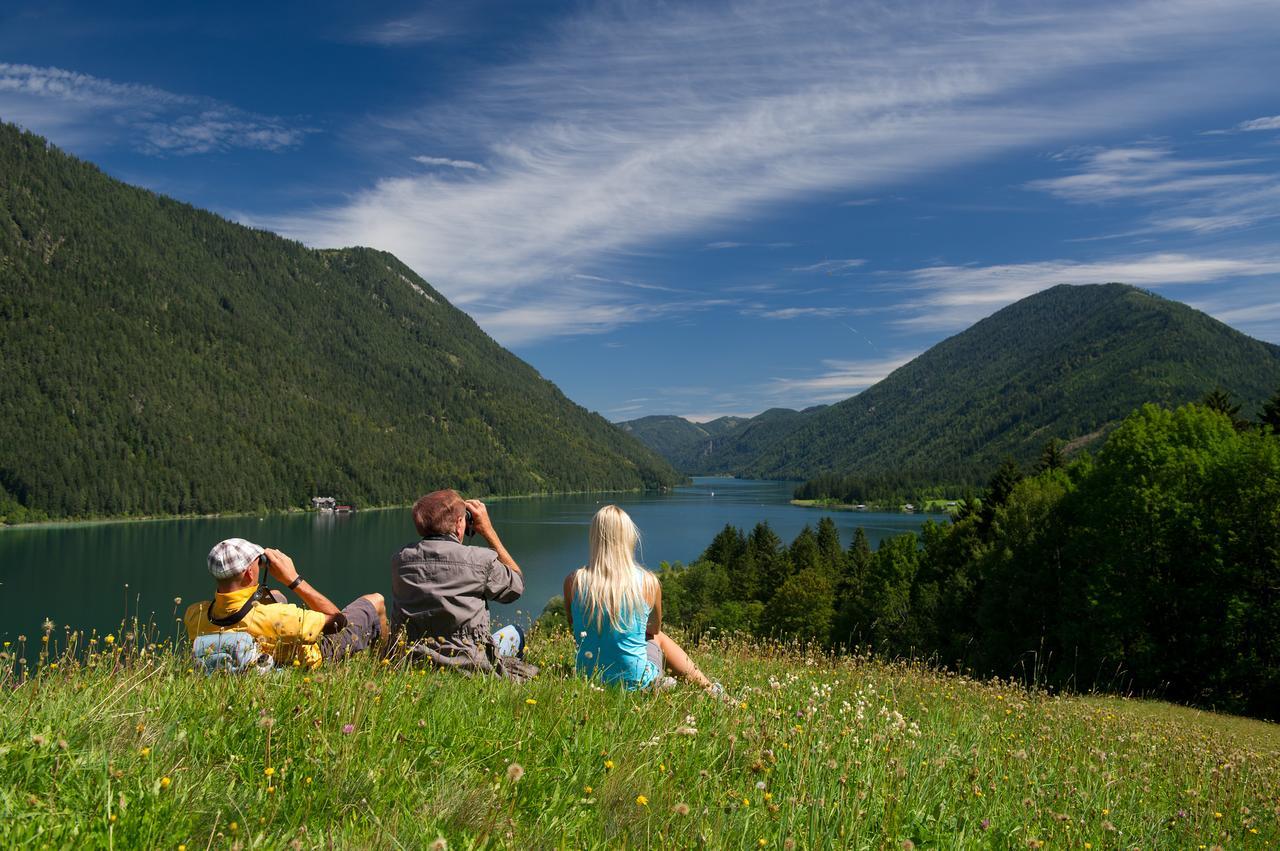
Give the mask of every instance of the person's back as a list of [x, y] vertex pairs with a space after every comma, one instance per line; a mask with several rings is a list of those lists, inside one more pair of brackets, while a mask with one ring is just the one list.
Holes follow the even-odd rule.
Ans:
[[635, 690], [655, 684], [666, 670], [679, 679], [685, 679], [719, 696], [724, 691], [716, 684], [711, 684], [677, 643], [662, 631], [662, 599], [659, 578], [636, 563], [635, 554], [640, 535], [629, 515], [615, 505], [606, 505], [595, 514], [590, 527], [588, 564], [566, 576], [563, 587], [566, 610], [577, 646], [576, 671]]
[[654, 577], [640, 567], [633, 567], [636, 596], [641, 603], [622, 607], [617, 619], [606, 609], [592, 610], [586, 589], [592, 580], [586, 570], [577, 571], [570, 607], [571, 617], [578, 631], [576, 666], [579, 673], [595, 677], [606, 683], [618, 683], [628, 689], [646, 688], [661, 674], [662, 655], [651, 651], [647, 633], [652, 606], [648, 599], [651, 595], [651, 583], [656, 583]]

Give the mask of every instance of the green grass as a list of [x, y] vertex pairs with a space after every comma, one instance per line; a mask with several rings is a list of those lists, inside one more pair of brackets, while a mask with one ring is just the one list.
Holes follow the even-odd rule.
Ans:
[[1266, 847], [1280, 839], [1280, 727], [1151, 702], [1029, 693], [1008, 683], [984, 683], [926, 668], [730, 638], [701, 644], [693, 655], [740, 700], [727, 706], [686, 688], [655, 694], [626, 694], [570, 676], [571, 640], [564, 633], [535, 640], [543, 675], [526, 685], [358, 662], [310, 673], [292, 670], [265, 677], [203, 677], [165, 647], [142, 649], [127, 637], [17, 664], [11, 654], [0, 668], [0, 847], [236, 848], [425, 848], [440, 839], [451, 848], [713, 847], [720, 848], [997, 848]]

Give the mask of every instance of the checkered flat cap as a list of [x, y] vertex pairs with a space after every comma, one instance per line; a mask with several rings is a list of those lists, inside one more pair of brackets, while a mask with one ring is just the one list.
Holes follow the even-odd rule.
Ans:
[[208, 556], [208, 570], [215, 579], [227, 579], [242, 573], [265, 551], [261, 546], [241, 538], [232, 538], [221, 541], [212, 548]]

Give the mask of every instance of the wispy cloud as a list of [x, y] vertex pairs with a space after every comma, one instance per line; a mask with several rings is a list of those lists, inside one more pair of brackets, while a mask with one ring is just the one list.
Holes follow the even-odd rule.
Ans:
[[349, 37], [355, 41], [391, 47], [407, 47], [434, 41], [454, 35], [457, 31], [457, 24], [453, 19], [437, 10], [425, 10], [415, 14], [376, 22], [354, 31]]
[[866, 259], [838, 259], [836, 260], [825, 260], [805, 266], [794, 267], [789, 271], [800, 273], [822, 273], [832, 275], [858, 268], [866, 264]]
[[848, 360], [830, 359], [822, 361], [823, 370], [816, 375], [796, 378], [772, 378], [768, 384], [767, 391], [773, 398], [789, 400], [793, 406], [806, 407], [815, 403], [840, 401], [877, 383], [917, 356], [919, 351], [908, 354], [900, 353], [888, 357], [865, 360]]
[[413, 156], [411, 160], [427, 166], [443, 167], [461, 170], [480, 171], [486, 171], [486, 166], [471, 161], [423, 155]]
[[[386, 119], [410, 145], [483, 148], [487, 174], [464, 182], [429, 174], [384, 179], [340, 206], [278, 218], [274, 227], [314, 245], [368, 244], [393, 251], [502, 337], [487, 305], [540, 303], [566, 276], [589, 264], [598, 268], [673, 238], [746, 219], [775, 202], [840, 192], [868, 196], [955, 166], [1103, 130], [1112, 131], [1199, 106], [1257, 83], [1250, 71], [1280, 26], [1280, 6], [1251, 0], [1126, 0], [1051, 10], [1019, 0], [971, 6], [944, 2], [848, 6], [812, 0], [785, 4], [749, 0], [728, 4], [622, 4], [594, 7], [575, 17], [524, 60], [484, 73], [454, 100]], [[561, 333], [576, 317], [543, 311], [547, 334]]]
[[1214, 283], [1280, 274], [1280, 254], [1249, 259], [1202, 256], [1179, 253], [1160, 253], [1087, 262], [1056, 260], [1034, 263], [973, 266], [935, 266], [909, 271], [896, 283], [904, 289], [920, 292], [920, 297], [898, 305], [903, 316], [891, 322], [901, 329], [915, 331], [955, 330], [965, 327], [1008, 304], [1055, 285], [1118, 282], [1150, 288]]
[[1180, 158], [1166, 145], [1136, 145], [1127, 147], [1070, 152], [1059, 158], [1079, 164], [1074, 174], [1029, 182], [1028, 188], [1044, 191], [1073, 202], [1103, 203], [1132, 202], [1152, 208], [1137, 228], [1119, 235], [1130, 236], [1163, 232], [1214, 233], [1245, 228], [1280, 216], [1280, 174], [1272, 162], [1251, 158]]
[[299, 145], [309, 130], [292, 124], [279, 117], [254, 114], [208, 98], [174, 93], [150, 86], [115, 82], [59, 68], [0, 63], [0, 117], [41, 133], [55, 133], [64, 144], [81, 142], [105, 144], [122, 140], [143, 151], [159, 155], [197, 154], [237, 148], [279, 150]]
[[1236, 127], [1237, 130], [1245, 132], [1262, 131], [1271, 131], [1280, 130], [1280, 115], [1275, 116], [1263, 117], [1243, 122]]

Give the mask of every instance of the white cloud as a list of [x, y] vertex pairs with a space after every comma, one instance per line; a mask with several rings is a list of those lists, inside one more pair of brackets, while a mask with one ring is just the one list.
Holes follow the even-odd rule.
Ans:
[[[1018, 0], [973, 6], [940, 2], [846, 5], [813, 0], [785, 4], [751, 0], [727, 5], [618, 4], [596, 7], [567, 23], [524, 60], [486, 72], [452, 101], [426, 103], [417, 113], [386, 119], [407, 144], [481, 150], [489, 171], [465, 182], [430, 174], [384, 179], [339, 206], [276, 219], [273, 226], [312, 245], [369, 244], [396, 253], [505, 340], [490, 306], [515, 305], [524, 313], [568, 274], [649, 249], [663, 239], [746, 219], [774, 202], [835, 192], [860, 195], [1020, 148], [1110, 131], [1223, 100], [1221, 93], [1261, 85], [1249, 76], [1261, 52], [1271, 50], [1280, 24], [1280, 6], [1253, 0], [1091, 3], [1053, 10]], [[545, 334], [563, 333], [578, 317], [543, 310]], [[532, 335], [538, 326], [531, 316], [519, 326]]]
[[821, 361], [824, 371], [817, 375], [799, 378], [772, 378], [766, 388], [766, 392], [774, 398], [789, 400], [792, 407], [805, 407], [822, 402], [833, 402], [845, 399], [877, 383], [917, 356], [918, 352], [867, 360], [850, 360], [830, 359]]
[[907, 272], [897, 284], [906, 290], [923, 292], [921, 297], [899, 305], [904, 316], [891, 322], [900, 329], [930, 332], [961, 329], [1015, 301], [1058, 284], [1086, 284], [1116, 282], [1155, 289], [1171, 286], [1206, 284], [1280, 274], [1280, 255], [1249, 259], [1199, 256], [1180, 253], [1162, 253], [1085, 262], [1056, 260], [1034, 263], [975, 266], [933, 266]]
[[390, 47], [400, 47], [417, 45], [442, 39], [455, 34], [458, 25], [435, 10], [428, 10], [412, 15], [375, 23], [355, 31], [353, 40]]
[[850, 308], [842, 307], [821, 306], [816, 307], [760, 308], [749, 311], [750, 315], [755, 315], [766, 319], [787, 320], [802, 318], [830, 318], [840, 316], [852, 315], [856, 310]]
[[1237, 126], [1236, 130], [1245, 131], [1259, 131], [1280, 130], [1280, 115], [1275, 116], [1263, 117], [1243, 122]]
[[816, 272], [828, 274], [836, 274], [863, 266], [868, 262], [864, 259], [839, 259], [835, 260], [826, 260], [804, 266], [793, 268], [789, 271], [801, 273]]
[[430, 156], [421, 155], [412, 157], [414, 161], [427, 166], [438, 166], [462, 170], [485, 171], [487, 170], [484, 165], [470, 161]]
[[310, 130], [289, 125], [284, 119], [247, 112], [209, 98], [174, 93], [150, 86], [115, 82], [60, 68], [0, 63], [0, 118], [20, 124], [33, 131], [55, 136], [62, 145], [125, 141], [146, 152], [156, 154], [195, 154], [236, 148], [278, 150], [299, 145]]
[[1074, 202], [1109, 203], [1128, 201], [1151, 207], [1139, 228], [1114, 236], [1132, 236], [1164, 232], [1207, 234], [1243, 229], [1280, 217], [1280, 174], [1271, 163], [1258, 159], [1180, 158], [1166, 145], [1136, 145], [1127, 147], [1066, 153], [1059, 158], [1080, 163], [1075, 174], [1029, 182], [1027, 186]]

